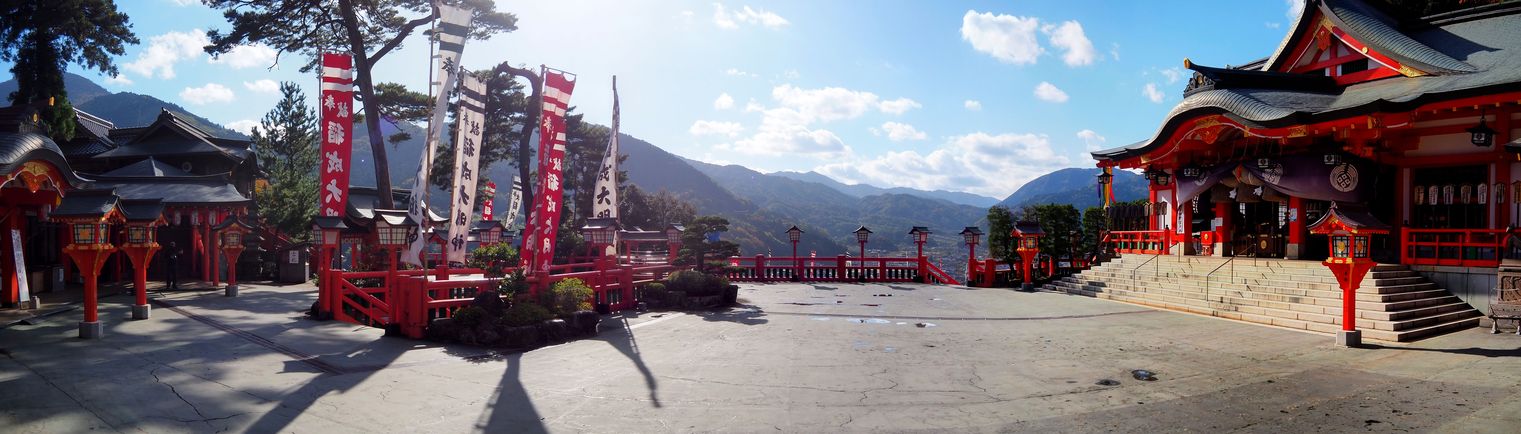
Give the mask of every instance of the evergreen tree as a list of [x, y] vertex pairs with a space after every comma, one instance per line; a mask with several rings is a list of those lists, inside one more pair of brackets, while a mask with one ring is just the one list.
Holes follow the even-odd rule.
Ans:
[[74, 135], [76, 117], [64, 85], [64, 73], [68, 64], [77, 64], [114, 76], [119, 72], [111, 57], [123, 55], [125, 44], [135, 44], [139, 41], [130, 29], [127, 16], [117, 11], [113, 0], [14, 0], [0, 3], [0, 60], [13, 63], [12, 72], [19, 88], [7, 97], [12, 104], [45, 103], [52, 97], [53, 105], [42, 110], [41, 117], [55, 139], [61, 141], [71, 140]]
[[990, 258], [1010, 264], [1018, 263], [1018, 257], [1013, 248], [1011, 240], [1011, 232], [1013, 228], [1013, 215], [1007, 207], [1001, 206], [994, 206], [989, 208], [987, 216], [989, 223], [989, 232], [987, 236], [987, 243]]
[[260, 126], [254, 128], [252, 133], [255, 150], [260, 164], [269, 175], [270, 185], [255, 193], [255, 200], [266, 223], [298, 240], [309, 239], [309, 223], [316, 213], [319, 194], [317, 171], [321, 162], [316, 112], [306, 104], [306, 98], [297, 83], [285, 82], [281, 84], [282, 98], [273, 109], [264, 116]]

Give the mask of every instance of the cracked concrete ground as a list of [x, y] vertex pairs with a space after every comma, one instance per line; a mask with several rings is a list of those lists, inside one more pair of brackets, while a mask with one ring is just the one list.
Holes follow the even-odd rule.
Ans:
[[[744, 306], [723, 312], [657, 313], [607, 318], [600, 336], [520, 354], [381, 337], [381, 331], [342, 323], [303, 320], [298, 312], [312, 303], [312, 287], [246, 284], [239, 298], [223, 298], [218, 291], [159, 294], [151, 320], [130, 322], [125, 298], [104, 301], [105, 340], [75, 340], [77, 313], [0, 330], [0, 426], [4, 432], [544, 432], [878, 431], [1039, 432], [1411, 432], [1514, 432], [1521, 423], [1521, 338], [1471, 330], [1410, 345], [1360, 349], [1335, 348], [1330, 337], [1059, 294], [914, 285], [798, 284], [743, 285]], [[1157, 381], [1136, 380], [1133, 369], [1152, 370]]]

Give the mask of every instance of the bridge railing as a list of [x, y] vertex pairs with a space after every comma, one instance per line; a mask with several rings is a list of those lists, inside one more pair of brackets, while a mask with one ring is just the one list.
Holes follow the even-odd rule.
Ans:
[[1401, 263], [1407, 265], [1428, 265], [1474, 267], [1498, 267], [1508, 232], [1503, 229], [1424, 229], [1402, 228], [1400, 237], [1402, 241]]
[[1102, 242], [1113, 249], [1117, 254], [1163, 254], [1172, 246], [1172, 241], [1165, 230], [1148, 231], [1111, 231], [1106, 234]]
[[[910, 282], [921, 281], [933, 274], [929, 268], [934, 266], [923, 258], [883, 257], [854, 258], [841, 255], [834, 257], [769, 257], [762, 254], [751, 257], [731, 257], [724, 273], [730, 281], [793, 281], [826, 282], [861, 281], [880, 282]], [[948, 275], [942, 281], [955, 282]]]

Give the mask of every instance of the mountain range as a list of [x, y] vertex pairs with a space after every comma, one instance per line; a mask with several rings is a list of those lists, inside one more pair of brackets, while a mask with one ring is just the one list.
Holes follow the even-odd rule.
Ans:
[[[886, 188], [863, 184], [845, 184], [814, 171], [762, 173], [739, 165], [716, 165], [678, 157], [644, 140], [624, 134], [619, 137], [630, 182], [649, 192], [664, 190], [692, 203], [700, 214], [724, 215], [731, 223], [726, 239], [739, 243], [744, 254], [769, 253], [788, 256], [791, 246], [784, 231], [795, 224], [806, 232], [799, 246], [800, 254], [817, 253], [820, 257], [856, 252], [855, 230], [862, 225], [874, 231], [868, 246], [871, 254], [912, 256], [914, 247], [907, 233], [912, 226], [927, 226], [934, 232], [925, 248], [927, 255], [946, 264], [961, 264], [967, 255], [958, 233], [963, 227], [984, 224], [987, 206], [998, 204], [1017, 210], [1028, 204], [1067, 203], [1082, 208], [1099, 204], [1094, 168], [1066, 168], [1036, 178], [1002, 200], [973, 194], [940, 190], [929, 191], [900, 187]], [[232, 137], [245, 136], [191, 113], [180, 106], [150, 96], [125, 92], [113, 93], [80, 76], [69, 74], [65, 81], [75, 106], [124, 127], [148, 125], [162, 108], [177, 112], [211, 133]], [[425, 133], [424, 128], [405, 123], [390, 127], [411, 133], [412, 139], [387, 145], [393, 187], [410, 187]], [[373, 157], [363, 128], [355, 128], [352, 174], [353, 185], [374, 185]], [[1126, 171], [1115, 171], [1116, 199], [1123, 201], [1146, 197], [1146, 182], [1139, 175]], [[517, 173], [509, 162], [498, 162], [485, 170], [485, 176], [503, 183]], [[7, 93], [15, 89], [14, 81], [0, 83], [0, 92]], [[443, 190], [434, 189], [440, 207], [448, 196]]]

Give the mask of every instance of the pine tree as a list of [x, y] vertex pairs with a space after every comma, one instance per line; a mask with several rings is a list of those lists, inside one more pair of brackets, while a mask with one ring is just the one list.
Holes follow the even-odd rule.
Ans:
[[312, 108], [306, 104], [306, 98], [297, 83], [285, 82], [281, 84], [282, 98], [273, 109], [264, 116], [260, 126], [254, 128], [252, 135], [256, 154], [260, 164], [269, 175], [270, 185], [255, 194], [255, 198], [261, 214], [267, 224], [299, 240], [307, 240], [310, 235], [306, 228], [317, 212], [318, 188], [317, 170], [320, 162], [319, 134], [317, 130], [317, 116]]
[[119, 73], [111, 57], [124, 54], [124, 45], [140, 42], [131, 31], [127, 16], [117, 11], [113, 0], [17, 0], [0, 2], [0, 61], [13, 62], [12, 72], [18, 85], [17, 91], [7, 96], [12, 104], [44, 104], [52, 98], [53, 105], [41, 111], [42, 121], [48, 125], [54, 138], [61, 141], [72, 140], [75, 128], [75, 114], [64, 87], [64, 73], [68, 64], [77, 64], [114, 76]]

